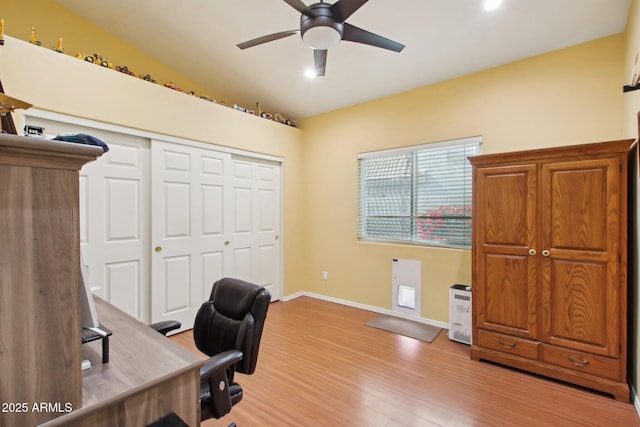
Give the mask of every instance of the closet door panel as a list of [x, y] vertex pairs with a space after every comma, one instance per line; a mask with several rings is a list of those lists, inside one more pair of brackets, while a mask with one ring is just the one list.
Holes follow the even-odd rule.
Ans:
[[151, 306], [153, 322], [170, 319], [178, 320], [183, 324], [182, 330], [190, 329], [200, 304], [208, 298], [213, 282], [224, 275], [230, 258], [226, 235], [225, 213], [230, 199], [228, 192], [229, 185], [230, 155], [205, 149], [153, 140], [152, 145], [152, 231], [153, 249], [151, 269], [152, 273]]
[[232, 195], [233, 199], [231, 203], [233, 210], [230, 214], [232, 232], [229, 239], [234, 258], [233, 267], [236, 276], [265, 286], [272, 294], [272, 299], [279, 299], [281, 295], [280, 239], [281, 221], [281, 167], [279, 163], [246, 158], [241, 156], [234, 156], [233, 160]]
[[94, 127], [84, 126], [39, 118], [27, 117], [27, 124], [44, 127], [46, 134], [51, 136], [73, 132], [89, 134], [101, 139], [109, 146], [109, 150], [96, 160], [85, 165], [80, 172], [80, 221], [82, 257], [85, 263], [90, 285], [93, 292], [127, 313], [144, 321], [149, 321], [149, 275], [150, 255], [148, 250], [150, 238], [149, 223], [149, 179], [150, 157], [149, 141], [144, 138]]

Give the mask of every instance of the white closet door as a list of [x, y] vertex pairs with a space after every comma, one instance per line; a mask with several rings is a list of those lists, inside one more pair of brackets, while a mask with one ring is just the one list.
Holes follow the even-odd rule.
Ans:
[[217, 151], [202, 144], [177, 144], [129, 135], [105, 125], [105, 129], [96, 127], [27, 116], [27, 124], [44, 127], [48, 135], [72, 132], [88, 133], [104, 140], [111, 149], [96, 161], [85, 165], [80, 174], [80, 223], [81, 247], [93, 292], [146, 323], [170, 319], [182, 321], [183, 330], [191, 328], [198, 308], [208, 297], [214, 281], [225, 276], [241, 278], [268, 287], [274, 299], [280, 299], [282, 291], [281, 258], [281, 163]]
[[152, 255], [152, 322], [174, 319], [183, 323], [182, 330], [191, 328], [198, 309], [209, 296], [212, 284], [224, 276], [240, 278], [263, 285], [269, 289], [274, 299], [279, 299], [281, 295], [281, 251], [280, 247], [281, 199], [280, 163], [235, 156], [199, 147], [181, 145], [154, 140], [151, 145], [152, 169], [152, 240], [154, 248]]
[[233, 252], [230, 262], [229, 271], [236, 277], [265, 286], [272, 293], [272, 300], [281, 298], [280, 242], [281, 216], [281, 167], [279, 163], [233, 156], [232, 185], [230, 212], [229, 244]]
[[[145, 321], [149, 318], [148, 305], [150, 256], [148, 250], [150, 239], [150, 233], [146, 222], [149, 217], [149, 152], [148, 141], [140, 143], [117, 141], [111, 138], [108, 142], [110, 150], [97, 161], [86, 165], [81, 171], [81, 198], [86, 214], [81, 215], [81, 234], [87, 236], [86, 241], [82, 238], [84, 260], [88, 263], [89, 279], [93, 292], [134, 317]], [[86, 187], [82, 184], [86, 180]]]
[[183, 324], [183, 330], [191, 328], [198, 309], [208, 296], [213, 282], [224, 275], [225, 259], [229, 251], [224, 232], [224, 207], [228, 205], [228, 184], [230, 164], [230, 155], [183, 145], [152, 141], [152, 237], [154, 248], [152, 255], [152, 321], [175, 319]]
[[93, 292], [129, 314], [143, 321], [149, 321], [149, 301], [150, 257], [148, 249], [150, 245], [149, 214], [149, 173], [150, 151], [148, 139], [96, 128], [38, 118], [28, 117], [27, 124], [44, 127], [47, 135], [55, 135], [73, 132], [90, 134], [105, 141], [109, 147], [109, 151], [95, 161], [85, 165], [80, 172], [80, 226], [81, 248], [89, 277], [89, 282]]

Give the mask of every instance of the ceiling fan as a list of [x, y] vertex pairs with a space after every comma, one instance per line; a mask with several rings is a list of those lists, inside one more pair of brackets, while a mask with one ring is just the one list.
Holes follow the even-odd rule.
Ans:
[[283, 0], [289, 5], [301, 13], [300, 22], [300, 29], [280, 32], [253, 39], [236, 45], [241, 49], [245, 49], [300, 33], [303, 40], [306, 44], [314, 49], [314, 63], [316, 76], [325, 76], [327, 49], [343, 41], [356, 42], [397, 52], [403, 51], [404, 45], [344, 22], [369, 0], [339, 0], [332, 4], [321, 1], [307, 6], [300, 0]]

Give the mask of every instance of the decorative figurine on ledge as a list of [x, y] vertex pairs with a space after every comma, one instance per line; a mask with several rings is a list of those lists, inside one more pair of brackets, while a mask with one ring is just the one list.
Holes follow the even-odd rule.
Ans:
[[41, 46], [41, 42], [38, 40], [37, 39], [35, 35], [35, 27], [32, 27], [31, 32], [31, 36], [30, 43], [39, 46]]
[[80, 59], [84, 59], [85, 61], [105, 67], [105, 68], [114, 69], [114, 65], [107, 59], [96, 53], [92, 55], [85, 55], [80, 52], [76, 54], [76, 58]]
[[4, 45], [4, 19], [0, 19], [0, 46]]
[[127, 68], [129, 67], [127, 66], [115, 66], [116, 70], [125, 74], [132, 75], [130, 76], [135, 76], [135, 73]]
[[164, 87], [168, 88], [181, 92], [183, 91], [182, 88], [177, 87], [175, 83], [173, 82], [169, 82], [164, 84]]
[[288, 119], [279, 113], [276, 113], [274, 117], [274, 119], [275, 121], [292, 127], [296, 127], [296, 125], [294, 121], [290, 119]]
[[157, 83], [156, 81], [151, 75], [147, 74], [145, 75], [140, 75], [139, 78], [153, 83]]
[[55, 51], [59, 53], [64, 53], [64, 49], [62, 44], [63, 42], [63, 41], [62, 37], [60, 37], [56, 45], [53, 49]]
[[628, 85], [623, 86], [623, 92], [634, 91], [640, 89], [639, 82], [640, 84], [640, 75], [637, 68], [639, 56], [637, 52], [636, 53], [634, 63], [632, 69], [631, 77], [630, 81]]

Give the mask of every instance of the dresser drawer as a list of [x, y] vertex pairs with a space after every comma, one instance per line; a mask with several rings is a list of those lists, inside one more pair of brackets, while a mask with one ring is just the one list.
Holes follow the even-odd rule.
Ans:
[[541, 343], [504, 334], [495, 333], [482, 330], [478, 330], [478, 346], [507, 353], [534, 360], [538, 360], [538, 349]]
[[579, 352], [574, 350], [545, 344], [543, 347], [543, 361], [547, 363], [585, 373], [613, 380], [622, 380], [621, 375], [620, 360], [594, 355], [589, 353]]

